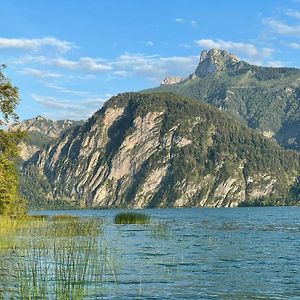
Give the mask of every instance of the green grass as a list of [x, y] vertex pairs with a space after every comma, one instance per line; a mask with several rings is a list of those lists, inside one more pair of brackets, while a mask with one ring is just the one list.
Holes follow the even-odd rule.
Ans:
[[150, 216], [147, 215], [143, 213], [131, 212], [122, 212], [124, 213], [120, 213], [115, 216], [114, 221], [115, 224], [148, 224], [150, 221]]

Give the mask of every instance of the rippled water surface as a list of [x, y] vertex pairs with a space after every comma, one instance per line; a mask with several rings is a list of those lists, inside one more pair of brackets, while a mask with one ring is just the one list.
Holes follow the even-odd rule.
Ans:
[[151, 216], [151, 223], [147, 225], [113, 225], [113, 218], [121, 210], [49, 211], [45, 214], [70, 214], [103, 219], [103, 233], [108, 245], [114, 254], [114, 262], [116, 266], [116, 280], [107, 282], [100, 299], [285, 299], [300, 299], [300, 208], [292, 207], [275, 207], [273, 208], [242, 208], [228, 209], [224, 208], [214, 209], [201, 208], [185, 209], [151, 209], [142, 211]]

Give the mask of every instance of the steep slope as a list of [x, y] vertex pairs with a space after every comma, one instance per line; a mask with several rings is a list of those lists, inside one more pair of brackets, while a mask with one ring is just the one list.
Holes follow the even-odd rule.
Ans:
[[224, 110], [250, 127], [258, 130], [268, 137], [272, 137], [278, 142], [286, 148], [300, 150], [300, 70], [291, 68], [281, 68], [261, 67], [252, 65], [240, 60], [235, 56], [223, 50], [212, 49], [208, 51], [203, 51], [200, 58], [200, 62], [194, 73], [185, 80], [175, 84], [161, 85], [160, 87], [149, 90], [151, 92], [155, 91], [172, 92], [192, 97], [214, 105], [220, 109]]
[[19, 123], [13, 124], [9, 127], [9, 131], [14, 131], [19, 130], [28, 132], [27, 138], [19, 144], [20, 150], [20, 155], [23, 160], [27, 160], [36, 152], [44, 147], [49, 143], [54, 142], [64, 130], [71, 127], [83, 123], [80, 121], [65, 120], [53, 121], [40, 116], [32, 119], [29, 119]]
[[[33, 178], [42, 179], [42, 184], [34, 189], [40, 189], [41, 198], [70, 201], [85, 206], [163, 207], [168, 206], [235, 206], [244, 201], [266, 196], [281, 198], [287, 195], [298, 173], [299, 163], [299, 154], [284, 150], [275, 143], [243, 125], [212, 106], [181, 96], [168, 93], [145, 94], [135, 93], [126, 93], [112, 98], [83, 125], [63, 133], [58, 142], [37, 153], [25, 165], [24, 174], [31, 175], [30, 179], [37, 183]], [[25, 196], [33, 195], [32, 186], [27, 184]]]

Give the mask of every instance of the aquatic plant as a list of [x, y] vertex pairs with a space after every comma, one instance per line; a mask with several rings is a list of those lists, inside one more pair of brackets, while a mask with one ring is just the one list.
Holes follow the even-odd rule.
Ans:
[[[7, 246], [3, 254], [6, 259], [5, 264], [9, 266], [7, 274], [0, 274], [0, 298], [9, 299], [82, 299], [86, 297], [94, 298], [103, 295], [103, 290], [106, 282], [117, 282], [117, 259], [112, 257], [113, 253], [103, 236], [101, 228], [101, 220], [90, 220], [78, 218], [68, 218], [63, 221], [51, 218], [35, 221], [39, 218], [32, 218], [25, 227], [21, 227], [16, 231], [8, 230], [7, 237], [13, 237], [14, 243]], [[14, 224], [8, 219], [9, 228]], [[36, 226], [36, 222], [44, 226]]]
[[71, 215], [64, 214], [60, 215], [55, 215], [51, 217], [52, 220], [57, 221], [70, 221], [77, 220], [81, 219], [77, 216]]
[[90, 282], [98, 282], [98, 277], [99, 273], [98, 269], [103, 262], [100, 255], [96, 240], [88, 238], [84, 241], [76, 238], [68, 238], [64, 240], [54, 240], [52, 244], [47, 242], [40, 246], [34, 245], [23, 251], [24, 258], [17, 264], [18, 272], [17, 276], [18, 288], [18, 294], [25, 299], [47, 299], [52, 293], [55, 299], [81, 299], [91, 291], [94, 290], [94, 285], [91, 290]]
[[118, 214], [117, 214], [114, 219], [114, 223], [117, 224], [148, 224], [150, 221], [150, 216], [147, 215], [143, 213], [131, 212], [123, 212]]
[[101, 221], [97, 220], [88, 220], [78, 219], [74, 218], [76, 219], [65, 219], [62, 221], [57, 221], [57, 220], [48, 223], [47, 234], [48, 237], [70, 237], [75, 236], [73, 237], [80, 236], [96, 236], [100, 234], [101, 232]]

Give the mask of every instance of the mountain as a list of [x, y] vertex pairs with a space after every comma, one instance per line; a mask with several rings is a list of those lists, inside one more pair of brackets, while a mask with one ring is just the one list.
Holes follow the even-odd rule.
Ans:
[[106, 207], [116, 206], [141, 208], [146, 207], [218, 206], [236, 206], [242, 202], [268, 197], [279, 199], [286, 197], [295, 184], [299, 169], [299, 153], [284, 150], [278, 144], [247, 127], [217, 108], [186, 97], [169, 93], [126, 93], [111, 98], [104, 106], [82, 125], [74, 127], [62, 133], [57, 142], [36, 153], [24, 166], [24, 177], [22, 190], [27, 198], [33, 200], [38, 195], [38, 202], [46, 198], [48, 202], [59, 201], [71, 202], [81, 206]]
[[156, 88], [144, 92], [171, 92], [191, 97], [213, 105], [225, 111], [251, 128], [256, 129], [268, 137], [274, 139], [285, 148], [294, 149], [300, 151], [300, 70], [292, 68], [283, 68], [263, 67], [252, 65], [223, 50], [212, 49], [201, 53], [200, 61], [194, 73], [184, 80], [174, 83], [168, 84], [164, 84]]
[[54, 142], [60, 135], [63, 131], [82, 122], [80, 121], [65, 120], [53, 121], [40, 116], [37, 117], [32, 119], [29, 119], [19, 123], [12, 124], [9, 128], [10, 131], [14, 131], [19, 130], [27, 132], [27, 136], [25, 140], [19, 144], [20, 150], [20, 155], [23, 160], [29, 159], [34, 153], [43, 148], [49, 143]]

